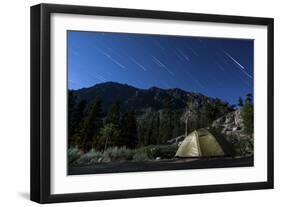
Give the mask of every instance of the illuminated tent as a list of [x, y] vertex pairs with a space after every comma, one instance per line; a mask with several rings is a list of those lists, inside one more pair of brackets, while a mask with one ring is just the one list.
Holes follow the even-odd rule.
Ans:
[[198, 129], [189, 134], [183, 141], [179, 147], [177, 151], [175, 156], [178, 157], [207, 157], [220, 156], [224, 156], [228, 155], [228, 154], [224, 149], [221, 143], [206, 129]]

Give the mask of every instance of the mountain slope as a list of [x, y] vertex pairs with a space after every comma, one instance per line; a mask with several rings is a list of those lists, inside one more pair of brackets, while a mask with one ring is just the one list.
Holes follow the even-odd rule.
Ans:
[[185, 126], [186, 114], [189, 114], [187, 130], [189, 131], [206, 126], [216, 119], [224, 115], [233, 110], [228, 104], [218, 99], [208, 97], [199, 93], [186, 92], [186, 91], [176, 88], [172, 89], [163, 89], [155, 87], [147, 89], [140, 89], [124, 84], [112, 82], [105, 82], [89, 88], [85, 88], [73, 91], [77, 98], [77, 102], [85, 100], [90, 104], [98, 97], [101, 99], [103, 111], [106, 117], [106, 115], [109, 109], [114, 102], [119, 101], [121, 114], [129, 111], [133, 111], [137, 114], [138, 136], [139, 141], [145, 145], [154, 144], [165, 143], [172, 138], [184, 134]]
[[[139, 89], [129, 85], [112, 82], [105, 82], [94, 86], [89, 88], [83, 88], [78, 90], [74, 90], [74, 94], [78, 97], [78, 101], [85, 100], [90, 103], [97, 97], [101, 98], [103, 107], [106, 112], [110, 106], [113, 102], [118, 100], [121, 104], [121, 108], [123, 111], [130, 110], [135, 110], [137, 111], [149, 108], [156, 110], [162, 109], [168, 107], [174, 109], [181, 109], [186, 107], [187, 103], [192, 103], [198, 106], [199, 108], [203, 106], [207, 103], [213, 103], [220, 100], [208, 97], [198, 93], [187, 92], [183, 90], [177, 88], [171, 89], [163, 89], [154, 87], [147, 89]], [[223, 101], [220, 102], [224, 103]]]

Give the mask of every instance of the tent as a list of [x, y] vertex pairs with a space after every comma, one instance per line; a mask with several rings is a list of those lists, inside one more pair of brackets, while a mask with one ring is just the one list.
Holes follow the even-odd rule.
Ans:
[[219, 142], [217, 138], [212, 135], [207, 129], [202, 128], [194, 131], [189, 134], [182, 142], [177, 151], [175, 156], [178, 157], [208, 157], [221, 156], [225, 156], [229, 154], [224, 150], [224, 149], [221, 142]]

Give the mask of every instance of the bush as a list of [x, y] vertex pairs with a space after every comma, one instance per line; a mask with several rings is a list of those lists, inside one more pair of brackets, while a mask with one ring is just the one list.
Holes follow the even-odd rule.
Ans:
[[68, 151], [68, 163], [71, 164], [75, 163], [81, 156], [82, 155], [82, 151], [75, 147], [73, 148], [69, 148]]
[[91, 165], [97, 163], [105, 163], [109, 162], [127, 160], [131, 160], [133, 159], [134, 151], [126, 148], [126, 147], [117, 148], [119, 147], [113, 147], [107, 149], [103, 152], [98, 151], [94, 149], [92, 149], [88, 152], [84, 154], [82, 154], [78, 160], [76, 162], [77, 164], [82, 165]]
[[236, 153], [238, 156], [253, 155], [253, 140], [248, 139], [250, 138], [245, 138], [245, 137], [241, 139], [241, 138], [239, 139], [238, 137], [234, 137], [233, 141], [233, 145], [236, 151]]
[[177, 150], [178, 150], [178, 146], [176, 145], [162, 145], [164, 146], [160, 146], [155, 149], [157, 150], [154, 150], [154, 158], [159, 157], [163, 159], [169, 159], [174, 158]]
[[176, 145], [151, 145], [144, 147], [136, 150], [136, 154], [138, 153], [142, 154], [143, 153], [147, 155], [150, 159], [155, 159], [158, 157], [160, 157], [162, 159], [169, 159], [174, 158], [175, 155], [178, 148]]
[[149, 160], [149, 159], [148, 155], [144, 152], [138, 152], [134, 154], [133, 159], [135, 161], [145, 161]]
[[112, 147], [107, 149], [106, 149], [103, 154], [103, 162], [121, 161], [124, 160], [132, 160], [134, 155], [134, 151], [125, 147], [119, 147], [121, 148], [116, 147]]
[[82, 151], [77, 148], [70, 148], [68, 151], [68, 157], [70, 165], [71, 164], [86, 165], [92, 165], [96, 163], [104, 163], [129, 160], [140, 161], [154, 160], [159, 157], [161, 159], [169, 159], [174, 158], [176, 152], [178, 148], [176, 145], [152, 145], [136, 149], [129, 149], [125, 147], [111, 147], [102, 152], [92, 149], [86, 153], [83, 154]]
[[84, 164], [88, 165], [96, 163], [101, 162], [103, 158], [103, 154], [101, 152], [94, 150], [96, 149], [91, 149], [90, 151], [82, 155], [77, 161], [78, 164]]

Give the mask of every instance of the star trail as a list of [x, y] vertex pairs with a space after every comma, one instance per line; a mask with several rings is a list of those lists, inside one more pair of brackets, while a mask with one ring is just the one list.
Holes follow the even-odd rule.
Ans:
[[253, 72], [254, 44], [254, 40], [199, 37], [177, 36], [115, 33], [68, 31], [68, 89], [76, 89], [92, 86], [99, 83], [110, 81], [128, 84], [138, 88], [146, 89], [152, 87], [157, 87], [166, 89], [171, 88], [179, 88], [186, 91], [201, 93], [211, 97], [216, 97], [233, 104], [237, 103], [238, 97], [244, 97], [248, 93], [253, 93], [253, 82], [254, 76]]

